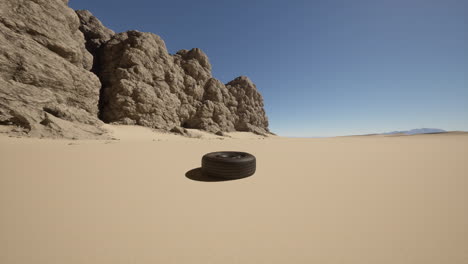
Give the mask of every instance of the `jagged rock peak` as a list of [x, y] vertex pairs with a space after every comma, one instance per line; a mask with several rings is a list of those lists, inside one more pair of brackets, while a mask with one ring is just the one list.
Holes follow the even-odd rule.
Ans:
[[86, 40], [86, 47], [91, 54], [95, 54], [96, 50], [98, 49], [112, 37], [115, 33], [115, 32], [104, 26], [99, 19], [96, 18], [90, 11], [86, 10], [77, 10], [75, 11], [78, 16], [80, 20], [80, 26], [79, 28], [84, 35]]
[[256, 88], [255, 84], [246, 76], [239, 76], [234, 79], [226, 84], [227, 85], [233, 85], [231, 86], [239, 85], [243, 87]]
[[212, 67], [209, 61], [208, 57], [201, 49], [197, 48], [194, 48], [189, 51], [187, 50], [181, 50], [176, 53], [179, 55], [181, 55], [184, 60], [188, 60], [193, 59], [197, 60], [201, 66], [211, 71]]

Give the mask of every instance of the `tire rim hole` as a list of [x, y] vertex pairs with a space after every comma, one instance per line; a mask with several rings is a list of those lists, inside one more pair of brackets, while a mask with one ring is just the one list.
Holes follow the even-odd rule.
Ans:
[[238, 154], [219, 154], [221, 155], [217, 155], [217, 157], [225, 158], [229, 158], [238, 159], [244, 157], [244, 155]]

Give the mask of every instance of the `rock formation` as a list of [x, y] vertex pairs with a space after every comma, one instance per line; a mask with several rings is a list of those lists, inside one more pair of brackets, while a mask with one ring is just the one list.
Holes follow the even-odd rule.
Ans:
[[0, 5], [0, 124], [17, 126], [17, 129], [34, 136], [43, 136], [74, 137], [82, 134], [88, 136], [95, 134], [99, 135], [104, 132], [99, 127], [103, 124], [97, 117], [98, 109], [97, 105], [98, 101], [100, 84], [99, 79], [90, 71], [92, 63], [92, 56], [85, 50], [85, 41], [82, 33], [78, 29], [80, 22], [74, 11], [67, 7], [67, 3], [62, 0], [39, 1], [17, 0], [1, 0]]
[[20, 0], [3, 0], [0, 5], [0, 125], [16, 125], [31, 135], [72, 137], [80, 133], [99, 136], [102, 132], [100, 119], [108, 123], [133, 124], [171, 131], [186, 131], [182, 128], [194, 128], [220, 134], [224, 131], [247, 131], [263, 134], [268, 134], [268, 121], [263, 108], [263, 99], [252, 82], [244, 75], [226, 84], [212, 77], [210, 60], [200, 49], [182, 50], [173, 55], [169, 54], [163, 40], [155, 34], [132, 31], [116, 34], [105, 26], [87, 10], [74, 11], [67, 7], [67, 1], [61, 0], [36, 1]]
[[179, 126], [206, 130], [211, 132], [240, 130], [261, 133], [266, 133], [268, 124], [263, 108], [262, 98], [250, 80], [246, 77], [240, 77], [229, 83], [227, 87], [211, 76], [211, 66], [207, 57], [200, 49], [182, 50], [173, 55], [168, 54], [164, 41], [155, 34], [130, 31], [114, 35], [112, 39], [103, 46], [99, 56], [101, 70], [98, 74], [103, 84], [101, 108], [101, 117], [103, 121], [125, 124], [134, 124], [167, 130]]

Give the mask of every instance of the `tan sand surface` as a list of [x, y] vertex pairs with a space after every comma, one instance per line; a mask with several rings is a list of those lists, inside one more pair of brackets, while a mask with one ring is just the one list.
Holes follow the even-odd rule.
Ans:
[[[22, 264], [187, 263], [236, 263], [405, 264], [468, 264], [468, 134], [463, 133], [392, 137], [346, 137], [309, 139], [272, 137], [266, 138], [247, 133], [232, 133], [230, 138], [222, 138], [208, 134], [191, 138], [159, 133], [143, 128], [110, 126], [118, 140], [60, 140], [17, 138], [0, 135], [0, 264]], [[199, 167], [202, 154], [220, 150], [238, 150], [250, 152], [257, 157], [257, 173], [251, 177], [235, 181], [207, 182], [189, 179], [186, 175], [195, 179], [200, 177], [194, 169]]]

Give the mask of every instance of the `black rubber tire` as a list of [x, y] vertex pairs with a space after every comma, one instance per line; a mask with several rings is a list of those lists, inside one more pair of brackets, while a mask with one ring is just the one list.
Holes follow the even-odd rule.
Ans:
[[202, 158], [202, 173], [207, 176], [212, 177], [228, 179], [237, 179], [244, 178], [250, 176], [254, 174], [256, 170], [256, 158], [251, 154], [245, 152], [225, 151], [220, 152], [214, 152], [206, 154]]

